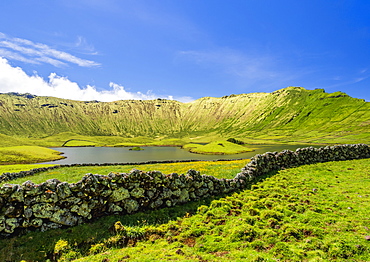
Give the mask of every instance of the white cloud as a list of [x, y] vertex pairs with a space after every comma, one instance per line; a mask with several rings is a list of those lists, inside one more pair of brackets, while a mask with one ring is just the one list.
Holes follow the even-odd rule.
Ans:
[[[90, 60], [82, 59], [65, 52], [57, 50], [52, 48], [47, 45], [39, 43], [35, 43], [31, 41], [26, 39], [16, 38], [10, 37], [0, 32], [0, 46], [2, 51], [0, 55], [8, 59], [21, 61], [27, 63], [39, 64], [44, 63], [50, 64], [57, 67], [66, 66], [68, 63], [75, 64], [82, 67], [95, 67], [101, 65], [98, 63]], [[80, 41], [79, 45], [82, 45], [83, 41], [85, 42], [87, 41], [80, 37]]]
[[97, 55], [98, 53], [97, 51], [96, 53], [94, 46], [88, 43], [86, 39], [84, 37], [80, 36], [78, 36], [76, 42], [75, 42], [73, 47], [76, 49], [76, 48], [82, 51], [87, 54], [93, 55]]
[[[122, 86], [112, 82], [109, 85], [110, 89], [108, 90], [99, 91], [93, 86], [88, 85], [82, 89], [76, 82], [72, 82], [68, 78], [59, 76], [55, 73], [51, 73], [48, 78], [48, 80], [45, 80], [36, 74], [29, 76], [19, 67], [12, 67], [5, 58], [0, 58], [0, 93], [16, 92], [21, 93], [28, 93], [40, 96], [50, 96], [68, 99], [86, 101], [97, 100], [107, 102], [120, 100], [135, 99], [140, 100], [155, 99], [159, 97], [172, 100], [174, 96], [159, 96], [149, 91], [145, 93], [139, 92], [129, 92]], [[175, 100], [186, 102], [192, 101], [193, 99], [189, 97], [175, 97]]]
[[25, 63], [36, 64], [40, 64], [40, 63], [33, 59], [29, 59], [23, 56], [18, 53], [17, 53], [7, 50], [0, 48], [0, 57], [5, 57], [11, 60], [15, 60], [20, 61]]
[[299, 79], [312, 73], [312, 69], [306, 68], [295, 68], [293, 74], [289, 69], [289, 63], [283, 59], [277, 54], [273, 54], [256, 52], [243, 52], [239, 50], [226, 47], [217, 47], [213, 49], [203, 50], [186, 50], [178, 52], [176, 58], [177, 62], [186, 62], [195, 64], [198, 66], [214, 71], [213, 74], [221, 75], [225, 78], [231, 79], [235, 84], [235, 88], [239, 87], [244, 93], [249, 89], [256, 91], [274, 91], [277, 87], [294, 86]]

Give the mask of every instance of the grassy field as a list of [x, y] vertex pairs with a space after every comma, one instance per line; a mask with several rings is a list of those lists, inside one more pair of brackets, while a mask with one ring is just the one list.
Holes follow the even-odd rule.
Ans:
[[44, 167], [46, 167], [55, 166], [52, 164], [16, 164], [12, 165], [0, 165], [0, 174], [7, 172], [14, 173], [12, 172], [28, 171], [32, 169]]
[[13, 147], [0, 147], [0, 165], [16, 163], [30, 163], [45, 162], [65, 158], [59, 154], [60, 152], [50, 149], [42, 147], [34, 146], [15, 146]]
[[323, 163], [299, 167], [268, 174], [264, 180], [241, 192], [215, 199], [210, 199], [175, 207], [123, 216], [104, 217], [90, 223], [67, 229], [61, 229], [44, 232], [34, 232], [23, 236], [0, 240], [0, 261], [43, 261], [47, 259], [65, 261], [76, 259], [82, 261], [251, 261], [370, 261], [370, 255], [370, 220], [368, 213], [370, 206], [370, 159]]
[[254, 148], [252, 148], [240, 145], [223, 140], [218, 140], [220, 141], [215, 141], [204, 145], [192, 143], [190, 144], [186, 144], [183, 148], [188, 150], [193, 153], [204, 154], [236, 154], [246, 152], [250, 152], [254, 150]]
[[70, 140], [64, 143], [63, 146], [68, 147], [93, 147], [97, 145], [97, 143], [95, 142], [83, 140], [72, 139], [74, 140]]
[[[151, 171], [156, 170], [166, 174], [175, 173], [185, 173], [190, 169], [194, 169], [204, 174], [211, 175], [220, 178], [234, 178], [236, 174], [240, 172], [240, 169], [250, 161], [248, 158], [244, 160], [226, 161], [207, 161], [191, 162], [177, 163], [159, 164], [137, 165], [106, 166], [69, 167], [64, 167], [47, 171], [31, 176], [20, 178], [6, 183], [21, 184], [24, 182], [29, 180], [37, 184], [44, 182], [49, 179], [54, 178], [71, 183], [77, 182], [87, 173], [92, 173], [96, 174], [107, 175], [111, 172], [127, 173], [134, 168], [144, 171]], [[9, 170], [15, 170], [22, 171], [22, 165], [16, 165], [14, 166], [9, 166], [8, 170], [6, 166], [0, 167], [0, 172], [17, 172]], [[31, 165], [33, 166], [26, 165], [23, 170], [29, 170], [32, 166], [41, 167], [41, 165]]]

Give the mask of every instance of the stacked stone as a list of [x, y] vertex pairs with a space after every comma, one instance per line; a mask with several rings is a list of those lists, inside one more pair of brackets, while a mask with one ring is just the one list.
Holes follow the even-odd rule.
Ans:
[[[0, 175], [0, 183], [1, 183], [17, 179], [23, 177], [30, 176], [43, 172], [59, 168], [67, 167], [71, 167], [94, 166], [106, 166], [129, 165], [141, 165], [150, 164], [169, 163], [192, 162], [205, 161], [203, 160], [167, 160], [163, 161], [149, 161], [137, 163], [132, 163], [128, 162], [122, 163], [93, 163], [73, 164], [57, 165], [49, 167], [36, 168], [28, 171], [12, 172], [14, 173], [7, 172]], [[210, 160], [213, 161], [220, 161], [241, 160], [239, 159], [221, 159], [217, 160]]]
[[112, 214], [129, 214], [137, 211], [167, 207], [216, 195], [228, 193], [242, 187], [242, 182], [231, 179], [218, 179], [212, 176], [200, 175], [199, 171], [189, 170], [186, 175], [173, 173], [165, 175], [157, 171], [144, 172], [137, 170], [133, 170], [129, 173], [111, 173], [107, 175], [86, 174], [79, 182], [70, 184], [53, 178], [43, 183], [36, 185], [29, 181], [21, 185], [7, 184], [0, 188], [0, 207], [3, 211], [0, 215], [0, 235], [5, 236], [18, 231], [26, 231], [30, 229], [38, 228], [43, 231], [64, 226], [73, 226], [97, 217]]
[[9, 181], [23, 177], [30, 176], [31, 176], [38, 173], [53, 169], [60, 167], [58, 166], [52, 166], [54, 167], [49, 167], [37, 168], [27, 171], [23, 171], [11, 173], [9, 172], [3, 173], [0, 177], [0, 183], [6, 182]]
[[307, 164], [312, 164], [322, 162], [347, 160], [363, 158], [370, 158], [370, 147], [365, 144], [354, 144], [352, 145], [341, 145], [329, 146], [318, 148], [311, 147], [303, 148], [298, 148], [295, 152], [288, 150], [284, 150], [280, 152], [269, 152], [262, 154], [258, 154], [250, 159], [252, 160], [240, 171], [243, 171], [234, 178], [243, 180], [246, 182], [250, 182], [255, 178], [271, 171], [284, 169]]
[[211, 196], [217, 196], [242, 189], [252, 182], [259, 176], [271, 171], [312, 163], [370, 157], [370, 147], [364, 144], [346, 145], [317, 148], [310, 147], [296, 150], [295, 152], [287, 150], [279, 152], [269, 152], [253, 157], [250, 161], [234, 179], [218, 179], [212, 176], [202, 175], [197, 171], [189, 170], [186, 175], [173, 173], [165, 175], [157, 171], [144, 172], [137, 170], [133, 170], [129, 173], [111, 173], [107, 175], [86, 174], [78, 183], [68, 183], [53, 179], [37, 185], [27, 181], [21, 185], [6, 184], [0, 188], [0, 236], [5, 236], [22, 231], [37, 229], [44, 231], [49, 229], [80, 224], [94, 218], [111, 214], [129, 214], [134, 212], [173, 206]]

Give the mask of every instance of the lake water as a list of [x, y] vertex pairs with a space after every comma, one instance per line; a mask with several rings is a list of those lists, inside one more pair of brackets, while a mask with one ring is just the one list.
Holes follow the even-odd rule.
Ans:
[[260, 148], [252, 152], [230, 155], [204, 155], [191, 153], [178, 147], [141, 147], [145, 150], [139, 151], [130, 151], [128, 147], [67, 147], [51, 148], [61, 152], [67, 158], [59, 160], [45, 163], [51, 164], [100, 163], [134, 163], [150, 161], [179, 160], [206, 160], [250, 158], [257, 154], [261, 154], [267, 152], [281, 151], [287, 149], [294, 151], [295, 149], [300, 148], [307, 147], [307, 145], [256, 145]]

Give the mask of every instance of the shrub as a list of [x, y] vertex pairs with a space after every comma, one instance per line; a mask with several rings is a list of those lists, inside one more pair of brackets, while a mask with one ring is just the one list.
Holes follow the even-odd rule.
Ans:
[[244, 145], [245, 143], [242, 141], [238, 140], [234, 138], [231, 138], [227, 139], [227, 141], [232, 143], [240, 145]]

